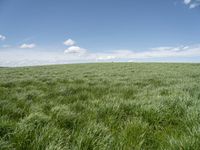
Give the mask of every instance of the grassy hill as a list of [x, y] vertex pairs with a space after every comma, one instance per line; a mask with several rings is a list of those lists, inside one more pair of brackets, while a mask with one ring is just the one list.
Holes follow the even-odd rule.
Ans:
[[100, 64], [89, 64], [61, 65], [34, 67], [12, 68], [0, 68], [0, 149], [33, 150], [41, 150], [45, 149], [52, 150], [71, 149], [76, 150], [102, 149], [106, 150], [119, 149], [123, 149], [127, 150], [132, 149], [199, 149], [200, 143], [200, 64], [189, 64], [125, 63], [104, 63]]

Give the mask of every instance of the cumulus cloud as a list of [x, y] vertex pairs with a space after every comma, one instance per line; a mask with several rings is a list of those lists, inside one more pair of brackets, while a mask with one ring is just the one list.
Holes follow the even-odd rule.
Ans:
[[65, 50], [64, 53], [67, 54], [85, 54], [86, 53], [86, 49], [84, 49], [78, 46], [71, 46]]
[[20, 48], [23, 49], [31, 49], [37, 46], [33, 43], [31, 44], [25, 44], [25, 43], [21, 45]]
[[69, 39], [65, 41], [64, 42], [63, 44], [67, 46], [71, 46], [75, 45], [75, 41], [71, 40], [73, 39]]
[[69, 46], [64, 52], [65, 54], [76, 55], [80, 55], [78, 56], [85, 54], [86, 54], [87, 50], [76, 45], [75, 47], [75, 41], [74, 41], [70, 39], [69, 39], [65, 41], [64, 42], [63, 44], [67, 46]]
[[186, 5], [191, 9], [195, 8], [199, 6], [200, 6], [200, 0], [184, 0], [184, 4]]
[[7, 38], [3, 35], [0, 35], [0, 40], [2, 41], [6, 39]]

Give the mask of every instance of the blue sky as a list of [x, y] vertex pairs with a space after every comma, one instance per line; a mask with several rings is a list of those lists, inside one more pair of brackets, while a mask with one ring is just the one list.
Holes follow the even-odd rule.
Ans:
[[142, 0], [138, 1], [134, 0], [46, 0], [0, 0], [0, 66], [13, 66], [64, 63], [114, 61], [148, 61], [199, 62], [200, 58], [200, 6], [200, 0], [150, 0], [146, 1]]

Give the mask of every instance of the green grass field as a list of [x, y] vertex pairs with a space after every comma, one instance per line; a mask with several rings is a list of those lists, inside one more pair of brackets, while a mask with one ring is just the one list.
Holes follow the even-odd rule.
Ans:
[[145, 149], [149, 150], [162, 149], [199, 149], [200, 145], [200, 64], [131, 63], [100, 63], [98, 64], [87, 64], [59, 65], [35, 67], [9, 68], [0, 68], [0, 150], [8, 150], [60, 150], [64, 149], [81, 150], [124, 150]]

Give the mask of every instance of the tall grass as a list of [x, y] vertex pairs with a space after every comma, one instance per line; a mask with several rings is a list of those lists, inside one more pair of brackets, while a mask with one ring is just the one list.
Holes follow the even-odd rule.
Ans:
[[103, 64], [89, 64], [61, 65], [34, 67], [12, 68], [0, 68], [0, 149], [7, 150], [44, 150], [42, 149], [55, 150], [72, 149], [74, 150], [103, 149], [107, 150], [114, 149], [172, 149], [199, 149], [200, 145], [200, 64], [161, 64], [151, 63], [147, 64], [133, 63], [107, 63]]

